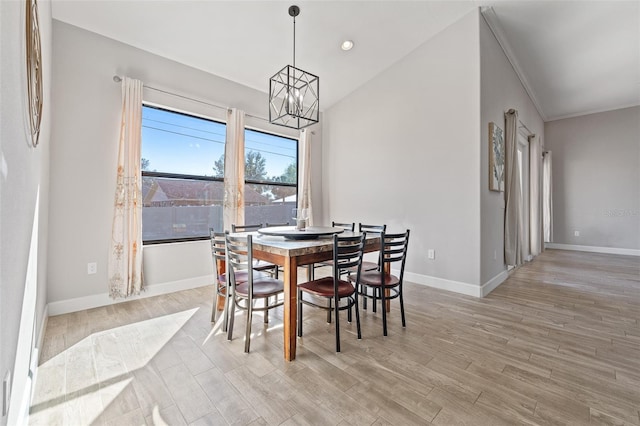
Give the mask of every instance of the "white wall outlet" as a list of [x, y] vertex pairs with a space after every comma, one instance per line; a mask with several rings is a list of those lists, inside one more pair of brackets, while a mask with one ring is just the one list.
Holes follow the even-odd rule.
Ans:
[[7, 371], [3, 380], [2, 387], [2, 415], [3, 417], [8, 414], [10, 398], [11, 378], [11, 371]]
[[95, 262], [91, 262], [87, 264], [87, 274], [96, 274], [97, 272], [97, 263]]
[[574, 236], [577, 237], [581, 236], [580, 235], [580, 231], [576, 230], [574, 232]]
[[427, 255], [428, 259], [432, 259], [431, 260], [435, 259], [435, 250], [433, 249], [429, 249]]
[[494, 250], [493, 259], [496, 260], [497, 260], [497, 250]]

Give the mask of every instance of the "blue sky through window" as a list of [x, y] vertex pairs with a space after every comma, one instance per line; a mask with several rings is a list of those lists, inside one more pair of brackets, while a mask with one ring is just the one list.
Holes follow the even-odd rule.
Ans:
[[[147, 170], [169, 173], [210, 176], [214, 175], [214, 162], [218, 160], [224, 152], [225, 132], [225, 124], [200, 118], [144, 106], [142, 125], [142, 157], [150, 161]], [[245, 151], [259, 151], [266, 160], [267, 173], [269, 177], [281, 176], [288, 165], [296, 162], [297, 140], [277, 136], [247, 129], [245, 135]]]

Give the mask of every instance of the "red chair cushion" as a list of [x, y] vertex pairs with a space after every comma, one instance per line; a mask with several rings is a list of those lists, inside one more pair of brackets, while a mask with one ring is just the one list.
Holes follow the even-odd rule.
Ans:
[[[254, 298], [266, 297], [275, 295], [284, 291], [284, 285], [283, 281], [268, 277], [256, 279], [254, 274], [253, 293]], [[244, 282], [240, 284], [236, 283], [236, 290], [237, 294], [243, 297], [248, 297], [248, 291], [249, 289], [248, 282]]]
[[[325, 277], [323, 278], [303, 283], [298, 286], [299, 290], [305, 291], [318, 296], [327, 297], [334, 297], [334, 286], [332, 277]], [[352, 284], [341, 279], [338, 283], [338, 293], [339, 297], [346, 297], [352, 295], [355, 290]]]
[[[374, 271], [372, 272], [365, 272], [361, 273], [360, 284], [367, 285], [373, 287], [381, 285], [381, 276], [380, 272]], [[393, 287], [399, 285], [399, 280], [396, 276], [385, 274], [384, 277], [384, 287]]]

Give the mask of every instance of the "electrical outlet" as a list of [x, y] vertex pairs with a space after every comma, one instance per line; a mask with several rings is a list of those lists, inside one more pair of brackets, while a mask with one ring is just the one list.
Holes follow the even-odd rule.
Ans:
[[497, 260], [497, 250], [494, 250], [493, 259], [496, 260]]
[[97, 264], [96, 262], [92, 262], [87, 264], [87, 274], [96, 274], [97, 272]]
[[577, 237], [581, 236], [580, 235], [580, 231], [576, 230], [574, 232], [574, 236]]
[[429, 249], [427, 255], [429, 257], [427, 258], [432, 260], [435, 259], [435, 250], [433, 249]]
[[7, 371], [3, 380], [2, 387], [2, 415], [3, 417], [8, 414], [10, 398], [11, 376], [11, 371]]

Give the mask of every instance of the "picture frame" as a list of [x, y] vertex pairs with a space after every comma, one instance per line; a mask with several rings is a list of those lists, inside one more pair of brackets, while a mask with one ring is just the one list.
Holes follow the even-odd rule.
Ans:
[[505, 154], [504, 131], [493, 122], [489, 122], [489, 136], [488, 140], [489, 152], [489, 190], [499, 192], [504, 192]]

